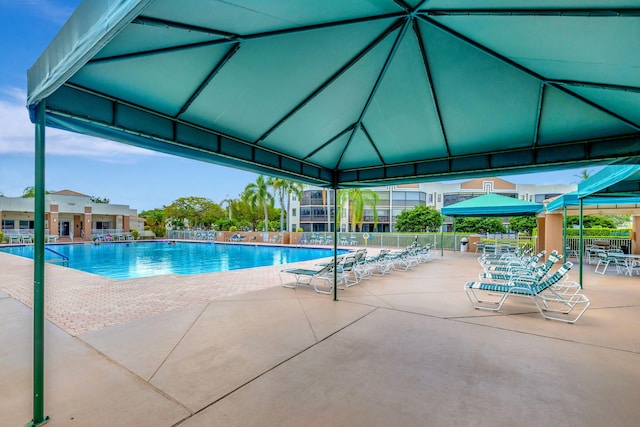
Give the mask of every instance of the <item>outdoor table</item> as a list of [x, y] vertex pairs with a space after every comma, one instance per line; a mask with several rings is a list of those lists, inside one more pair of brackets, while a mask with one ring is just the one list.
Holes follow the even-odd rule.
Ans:
[[[640, 254], [626, 254], [618, 252], [609, 252], [607, 257], [615, 257], [622, 260], [626, 269], [625, 275], [632, 276], [633, 270], [635, 267], [640, 266]], [[637, 272], [640, 276], [640, 269], [636, 269]]]

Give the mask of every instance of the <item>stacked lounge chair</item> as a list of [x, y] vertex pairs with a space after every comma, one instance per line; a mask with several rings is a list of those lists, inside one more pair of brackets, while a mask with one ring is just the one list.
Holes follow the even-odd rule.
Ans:
[[[541, 315], [546, 319], [574, 323], [579, 320], [590, 305], [590, 301], [581, 291], [579, 284], [569, 279], [568, 272], [574, 264], [566, 262], [551, 275], [548, 269], [544, 274], [540, 273], [546, 267], [546, 263], [537, 270], [523, 271], [514, 274], [504, 281], [485, 280], [466, 282], [464, 289], [472, 305], [477, 309], [495, 311], [499, 311], [510, 296], [526, 297], [532, 299]], [[554, 250], [553, 254], [559, 260], [560, 258]], [[553, 260], [549, 265], [553, 264]]]

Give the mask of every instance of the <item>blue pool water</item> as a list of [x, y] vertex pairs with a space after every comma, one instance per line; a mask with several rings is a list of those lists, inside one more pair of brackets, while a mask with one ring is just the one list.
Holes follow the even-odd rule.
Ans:
[[[69, 267], [91, 273], [116, 279], [126, 279], [169, 274], [185, 275], [226, 271], [240, 269], [276, 265], [309, 260], [332, 256], [332, 249], [295, 248], [275, 246], [244, 245], [178, 242], [174, 244], [166, 242], [134, 242], [130, 243], [108, 243], [97, 245], [90, 244], [72, 245], [46, 245], [52, 250], [69, 257]], [[3, 247], [0, 251], [33, 259], [33, 246]], [[51, 260], [60, 258], [45, 250], [45, 259]]]

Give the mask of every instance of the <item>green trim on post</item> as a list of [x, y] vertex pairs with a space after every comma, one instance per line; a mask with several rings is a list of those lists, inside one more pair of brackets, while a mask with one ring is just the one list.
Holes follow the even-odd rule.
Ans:
[[333, 284], [334, 282], [333, 291], [333, 300], [338, 302], [337, 291], [338, 287], [337, 256], [337, 237], [338, 239], [337, 227], [338, 201], [339, 191], [335, 185], [334, 188], [334, 216], [333, 225], [334, 223], [333, 250], [334, 263], [333, 274]]
[[567, 258], [567, 209], [566, 204], [563, 209], [563, 254], [566, 261]]
[[34, 330], [33, 349], [33, 419], [26, 425], [33, 427], [43, 425], [49, 421], [49, 417], [44, 415], [44, 292], [45, 280], [44, 275], [45, 211], [45, 143], [46, 107], [44, 100], [38, 105], [36, 113], [35, 144], [35, 182], [34, 239], [34, 273], [33, 326]]
[[456, 243], [457, 245], [456, 238], [456, 217], [453, 217], [453, 240], [454, 240], [453, 244], [453, 248], [454, 254], [456, 251]]
[[584, 253], [583, 230], [583, 200], [581, 197], [579, 200], [579, 261], [579, 285], [581, 290], [583, 287], [583, 257]]

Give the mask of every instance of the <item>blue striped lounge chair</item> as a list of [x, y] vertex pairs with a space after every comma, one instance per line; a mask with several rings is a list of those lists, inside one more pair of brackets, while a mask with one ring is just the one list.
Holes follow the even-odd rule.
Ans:
[[487, 281], [507, 283], [513, 277], [517, 277], [530, 274], [539, 279], [541, 279], [548, 274], [555, 263], [564, 257], [555, 250], [550, 253], [550, 254], [546, 262], [540, 265], [536, 265], [514, 266], [508, 269], [504, 268], [494, 268], [486, 269], [484, 273], [480, 273], [479, 278], [480, 281]]
[[[543, 279], [538, 279], [532, 276], [514, 278], [506, 284], [482, 282], [466, 282], [464, 289], [472, 305], [477, 309], [495, 311], [499, 311], [510, 296], [521, 296], [531, 298], [542, 316], [546, 319], [574, 323], [580, 319], [590, 304], [589, 299], [581, 293], [578, 284], [566, 280], [567, 273], [573, 265], [571, 262], [565, 262], [555, 273]], [[573, 312], [577, 307], [577, 315]]]

